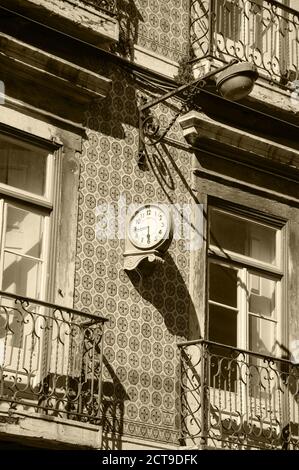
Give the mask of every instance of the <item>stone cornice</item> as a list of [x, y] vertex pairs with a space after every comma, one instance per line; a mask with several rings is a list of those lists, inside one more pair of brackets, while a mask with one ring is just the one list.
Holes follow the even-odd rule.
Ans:
[[204, 114], [196, 111], [192, 111], [179, 118], [179, 122], [183, 130], [184, 138], [192, 145], [199, 148], [201, 147], [201, 141], [210, 142], [213, 151], [213, 143], [216, 145], [222, 144], [231, 148], [233, 153], [237, 155], [238, 151], [244, 151], [258, 157], [272, 161], [276, 163], [285, 165], [292, 168], [299, 168], [299, 152], [287, 146], [253, 134], [210, 118]]
[[109, 44], [118, 41], [119, 35], [119, 30], [118, 21], [115, 16], [108, 15], [100, 8], [96, 8], [89, 3], [82, 0], [11, 0], [8, 2], [5, 0], [0, 0], [0, 6], [11, 11], [50, 27], [71, 35], [77, 38], [95, 45], [104, 49], [109, 47]]
[[40, 83], [45, 91], [48, 88], [57, 89], [58, 93], [71, 98], [76, 101], [87, 101], [93, 99], [100, 99], [106, 97], [111, 87], [111, 80], [65, 60], [17, 40], [14, 38], [4, 34], [0, 34], [0, 72], [3, 77], [9, 73], [12, 78], [17, 74], [19, 76], [27, 76], [32, 81], [36, 81]]

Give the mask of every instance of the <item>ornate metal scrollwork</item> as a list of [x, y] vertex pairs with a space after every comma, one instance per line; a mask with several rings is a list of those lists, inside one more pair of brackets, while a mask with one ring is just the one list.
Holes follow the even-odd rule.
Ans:
[[115, 15], [116, 13], [116, 0], [86, 0], [84, 1], [88, 4], [90, 4], [98, 9], [103, 11], [111, 15]]
[[299, 22], [299, 12], [282, 2], [278, 3], [274, 0], [266, 0], [262, 2], [255, 0], [217, 0], [213, 2], [206, 0], [191, 0], [191, 12], [190, 33], [192, 49], [197, 60], [208, 58], [228, 61], [232, 56], [241, 61], [250, 61], [257, 67], [259, 72], [272, 81], [289, 86], [291, 82], [299, 78], [299, 58], [298, 54], [299, 40], [298, 34]]
[[160, 136], [159, 137], [160, 126], [161, 128], [159, 119], [156, 116], [150, 115], [143, 120], [142, 125], [142, 131], [143, 129], [142, 135], [142, 139], [144, 143], [146, 139], [151, 139], [149, 140], [155, 139], [159, 140]]
[[188, 443], [198, 446], [206, 445], [230, 449], [299, 449], [299, 367], [289, 361], [203, 340], [179, 344], [181, 355], [181, 389], [182, 431], [181, 442]]
[[105, 319], [100, 317], [48, 303], [0, 292], [1, 299], [0, 310], [0, 394], [1, 410], [11, 415], [16, 410], [29, 410], [37, 413], [42, 411], [48, 415], [54, 415], [64, 418], [97, 424], [100, 418], [101, 392], [100, 387], [102, 364], [102, 339]]

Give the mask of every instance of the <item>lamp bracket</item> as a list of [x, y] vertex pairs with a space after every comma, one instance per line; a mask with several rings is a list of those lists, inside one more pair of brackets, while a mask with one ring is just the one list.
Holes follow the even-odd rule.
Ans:
[[[208, 79], [213, 76], [239, 62], [237, 59], [233, 59], [231, 62], [206, 74], [202, 77], [196, 79], [186, 84], [180, 86], [158, 98], [149, 101], [145, 98], [142, 99], [142, 103], [139, 107], [139, 150], [138, 154], [140, 167], [144, 166], [145, 154], [145, 149], [146, 145], [153, 146], [163, 140], [174, 124], [179, 116], [184, 112], [186, 112], [191, 104], [194, 108], [194, 98], [206, 84]], [[183, 101], [180, 106], [166, 126], [162, 124], [158, 117], [152, 112], [152, 108], [170, 98], [180, 95]]]

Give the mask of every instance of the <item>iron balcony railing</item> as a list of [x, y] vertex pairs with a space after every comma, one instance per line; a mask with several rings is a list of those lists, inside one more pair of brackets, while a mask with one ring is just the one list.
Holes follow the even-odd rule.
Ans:
[[83, 1], [87, 4], [89, 4], [106, 13], [109, 15], [115, 15], [116, 13], [116, 0], [85, 0]]
[[247, 351], [203, 340], [185, 342], [179, 345], [181, 360], [181, 445], [210, 448], [247, 449], [299, 449], [299, 366], [289, 361]]
[[274, 82], [293, 87], [293, 82], [299, 79], [299, 12], [273, 0], [191, 0], [191, 29], [190, 34], [192, 47], [196, 59], [213, 58], [226, 62], [234, 58], [254, 63], [258, 68], [260, 74]]
[[37, 413], [96, 424], [100, 422], [102, 360], [102, 342], [105, 319], [100, 317], [33, 299], [0, 292], [0, 413]]

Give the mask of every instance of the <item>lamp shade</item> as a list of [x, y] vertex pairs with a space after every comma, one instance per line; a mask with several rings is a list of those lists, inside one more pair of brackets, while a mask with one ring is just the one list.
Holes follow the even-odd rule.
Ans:
[[252, 91], [255, 81], [258, 77], [258, 73], [257, 69], [253, 64], [246, 62], [241, 62], [233, 65], [220, 73], [216, 80], [216, 84], [218, 92], [224, 97], [228, 99], [233, 101], [237, 101], [245, 97]]

